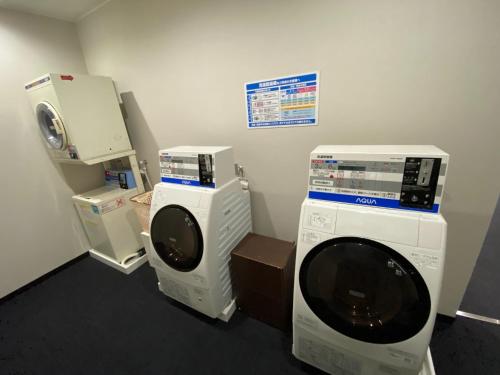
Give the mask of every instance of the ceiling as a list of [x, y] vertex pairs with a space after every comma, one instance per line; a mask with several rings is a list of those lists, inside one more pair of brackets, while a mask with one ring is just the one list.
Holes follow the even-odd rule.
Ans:
[[68, 21], [75, 22], [92, 12], [111, 0], [0, 0], [0, 7], [55, 18]]

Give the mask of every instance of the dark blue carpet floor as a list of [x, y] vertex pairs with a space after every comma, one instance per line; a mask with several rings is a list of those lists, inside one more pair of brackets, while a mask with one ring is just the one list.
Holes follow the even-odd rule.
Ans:
[[497, 319], [500, 319], [500, 200], [497, 205], [484, 242], [466, 291], [461, 305], [460, 310]]
[[[16, 295], [0, 302], [0, 374], [103, 374], [178, 374], [187, 375], [218, 374], [222, 375], [245, 374], [316, 374], [320, 372], [295, 360], [291, 354], [291, 336], [237, 312], [229, 324], [208, 319], [166, 298], [158, 291], [153, 270], [146, 264], [128, 277], [88, 257], [80, 260]], [[459, 318], [453, 323], [438, 322], [431, 347], [438, 375], [445, 374], [500, 374], [500, 327]]]

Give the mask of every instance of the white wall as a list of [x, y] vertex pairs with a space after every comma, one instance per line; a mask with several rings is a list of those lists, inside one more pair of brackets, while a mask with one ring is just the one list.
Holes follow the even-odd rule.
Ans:
[[[216, 1], [188, 0], [154, 1], [114, 0], [80, 22], [78, 30], [89, 73], [111, 75], [123, 93], [132, 141], [142, 159], [147, 157], [158, 181], [156, 149], [181, 144], [233, 145], [237, 160], [244, 164], [251, 182], [255, 232], [291, 240], [296, 238], [300, 205], [306, 192], [308, 154], [317, 144], [435, 144], [450, 153], [451, 159], [444, 203], [444, 214], [449, 222], [449, 244], [441, 312], [453, 315], [460, 301], [483, 240], [500, 188], [499, 166], [500, 60], [498, 16], [500, 1], [443, 0], [415, 1], [384, 0], [266, 1], [222, 0]], [[321, 70], [320, 126], [306, 129], [246, 130], [243, 82], [313, 70]]]
[[2, 9], [0, 13], [0, 107], [0, 157], [2, 169], [0, 235], [1, 239], [0, 262], [0, 298], [86, 251], [89, 247], [71, 200], [72, 195], [98, 186], [102, 180], [101, 167], [91, 167], [58, 166], [51, 161], [39, 132], [37, 124], [24, 87], [25, 83], [47, 72], [63, 72], [86, 73], [86, 68], [79, 44], [74, 25], [44, 17], [34, 16]]

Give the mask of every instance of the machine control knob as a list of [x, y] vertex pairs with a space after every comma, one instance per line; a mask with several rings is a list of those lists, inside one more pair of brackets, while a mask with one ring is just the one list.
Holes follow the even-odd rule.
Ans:
[[418, 201], [418, 197], [416, 195], [412, 195], [411, 199], [412, 203], [413, 201], [414, 203]]

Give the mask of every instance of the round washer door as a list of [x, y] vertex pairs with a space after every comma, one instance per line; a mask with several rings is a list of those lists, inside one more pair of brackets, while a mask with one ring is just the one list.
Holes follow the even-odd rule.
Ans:
[[184, 207], [177, 205], [169, 205], [160, 209], [153, 218], [150, 231], [152, 243], [156, 252], [165, 263], [176, 270], [185, 272], [193, 270], [197, 267], [202, 258], [203, 252], [203, 239], [201, 230], [194, 216]]
[[64, 150], [67, 146], [67, 137], [62, 120], [53, 106], [47, 102], [40, 102], [36, 108], [36, 113], [39, 126], [44, 137], [51, 148], [58, 150]]
[[326, 324], [333, 329], [351, 338], [366, 342], [382, 344], [399, 342], [412, 337], [423, 328], [429, 317], [431, 305], [429, 292], [424, 280], [417, 270], [408, 260], [391, 248], [375, 241], [354, 237], [342, 237], [326, 241], [313, 248], [303, 260], [299, 273], [300, 288], [306, 302], [313, 312]]

